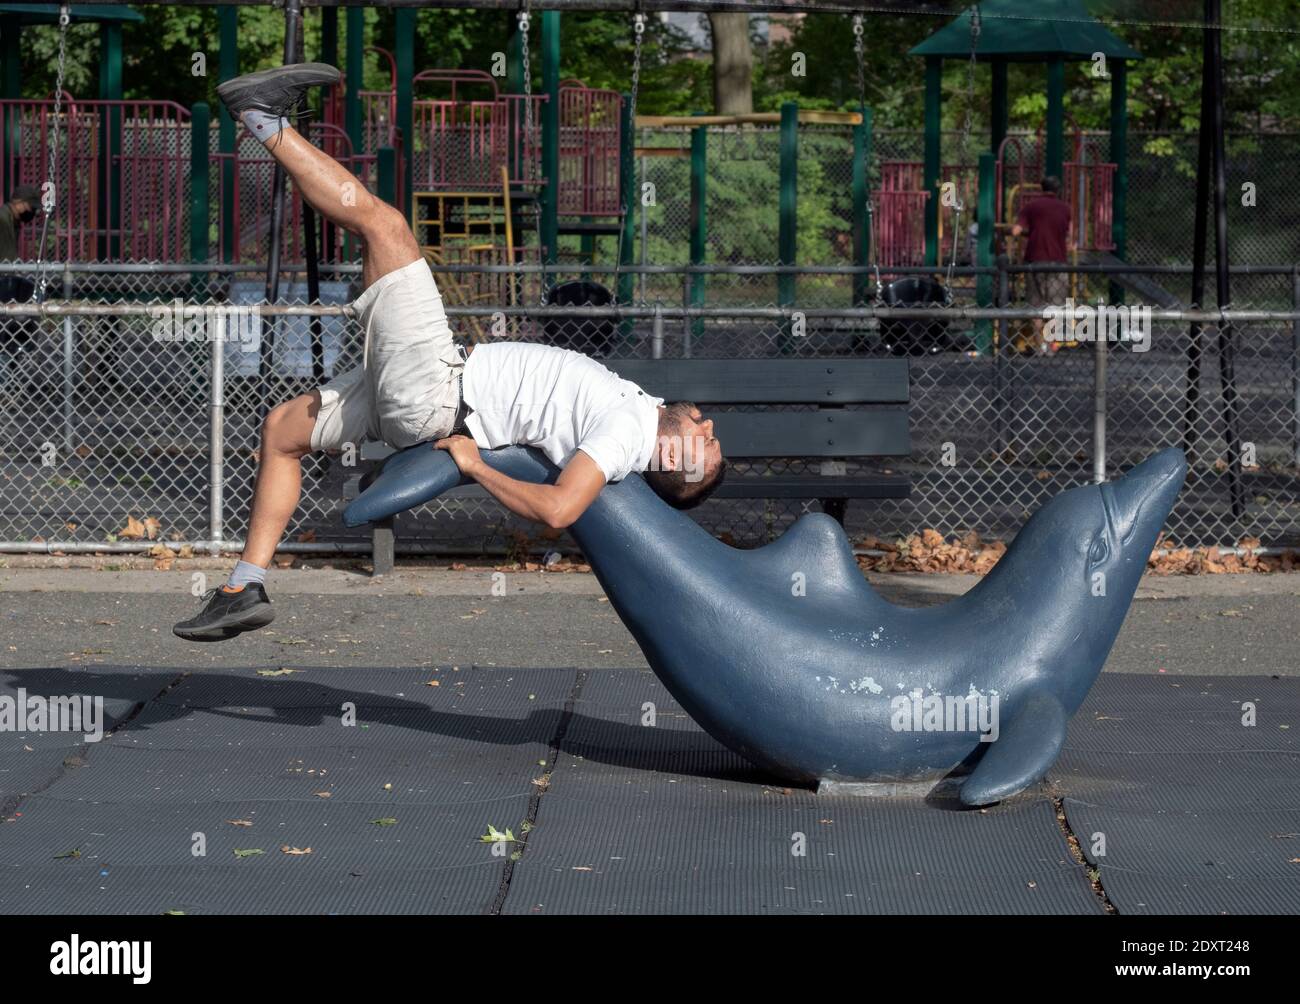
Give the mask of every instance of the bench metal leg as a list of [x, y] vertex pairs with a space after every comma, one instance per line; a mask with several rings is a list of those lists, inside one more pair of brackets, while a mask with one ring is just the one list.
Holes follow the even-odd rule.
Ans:
[[848, 498], [835, 498], [833, 499], [823, 499], [819, 500], [823, 510], [827, 514], [833, 517], [843, 528]]
[[392, 518], [377, 522], [372, 525], [372, 575], [377, 576], [388, 574], [393, 571], [395, 562], [395, 542]]

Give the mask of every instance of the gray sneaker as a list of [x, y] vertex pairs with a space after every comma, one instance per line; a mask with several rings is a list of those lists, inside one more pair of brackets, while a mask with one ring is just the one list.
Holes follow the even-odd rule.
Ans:
[[217, 93], [233, 117], [238, 119], [245, 110], [254, 109], [276, 116], [290, 116], [297, 107], [305, 91], [314, 86], [332, 86], [340, 82], [341, 74], [337, 67], [322, 63], [300, 63], [249, 73], [219, 84]]

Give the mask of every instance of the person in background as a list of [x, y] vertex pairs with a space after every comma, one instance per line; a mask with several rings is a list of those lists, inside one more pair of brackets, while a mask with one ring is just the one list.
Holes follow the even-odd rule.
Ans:
[[[1041, 180], [1042, 195], [1025, 203], [1012, 230], [1012, 237], [1025, 237], [1023, 261], [1028, 264], [1067, 264], [1071, 215], [1070, 205], [1059, 197], [1060, 179], [1050, 175]], [[1041, 308], [1050, 305], [1063, 306], [1069, 289], [1069, 278], [1067, 272], [1032, 272], [1027, 274], [1027, 288], [1030, 305]], [[1042, 338], [1044, 319], [1038, 316], [1033, 322], [1035, 341], [1040, 354], [1048, 354], [1060, 346], [1054, 342], [1050, 347]]]
[[[16, 261], [19, 255], [18, 240], [19, 227], [34, 220], [41, 203], [39, 189], [32, 185], [21, 184], [14, 187], [8, 199], [0, 208], [0, 262]], [[12, 360], [23, 344], [31, 339], [35, 318], [7, 317], [0, 320], [0, 385], [8, 387], [13, 366]], [[0, 302], [25, 302], [31, 299], [34, 289], [33, 283], [27, 277], [10, 273], [0, 273]]]

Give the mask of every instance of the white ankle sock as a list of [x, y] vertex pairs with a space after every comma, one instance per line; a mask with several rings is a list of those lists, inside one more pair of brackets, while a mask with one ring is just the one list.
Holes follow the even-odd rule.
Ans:
[[241, 113], [240, 119], [253, 135], [265, 145], [284, 128], [290, 124], [288, 119], [283, 116], [277, 117], [257, 109], [250, 108]]
[[237, 562], [228, 579], [227, 586], [232, 589], [237, 589], [250, 583], [264, 584], [267, 569], [242, 560]]

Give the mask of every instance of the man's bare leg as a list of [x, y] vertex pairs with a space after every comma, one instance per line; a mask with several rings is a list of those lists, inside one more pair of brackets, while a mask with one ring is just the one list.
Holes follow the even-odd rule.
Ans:
[[406, 266], [421, 257], [420, 247], [400, 211], [369, 192], [356, 176], [289, 126], [284, 128], [267, 146], [268, 151], [284, 169], [304, 198], [327, 219], [363, 240], [363, 283], [367, 287], [382, 276]]
[[[296, 129], [284, 124], [263, 142], [302, 195], [322, 216], [362, 239], [363, 281], [367, 287], [383, 276], [421, 258], [420, 248], [400, 212], [370, 193], [350, 171], [306, 140]], [[240, 578], [239, 592], [244, 578], [259, 585], [258, 593], [268, 609], [260, 579], [269, 565], [301, 498], [301, 459], [312, 452], [311, 437], [322, 401], [318, 390], [283, 403], [272, 409], [263, 423], [259, 461], [245, 548], [224, 592], [230, 592]], [[214, 615], [209, 611], [175, 627], [176, 634], [191, 640], [219, 640], [239, 632], [224, 633], [210, 626]], [[254, 608], [251, 616], [255, 619], [263, 615]]]

